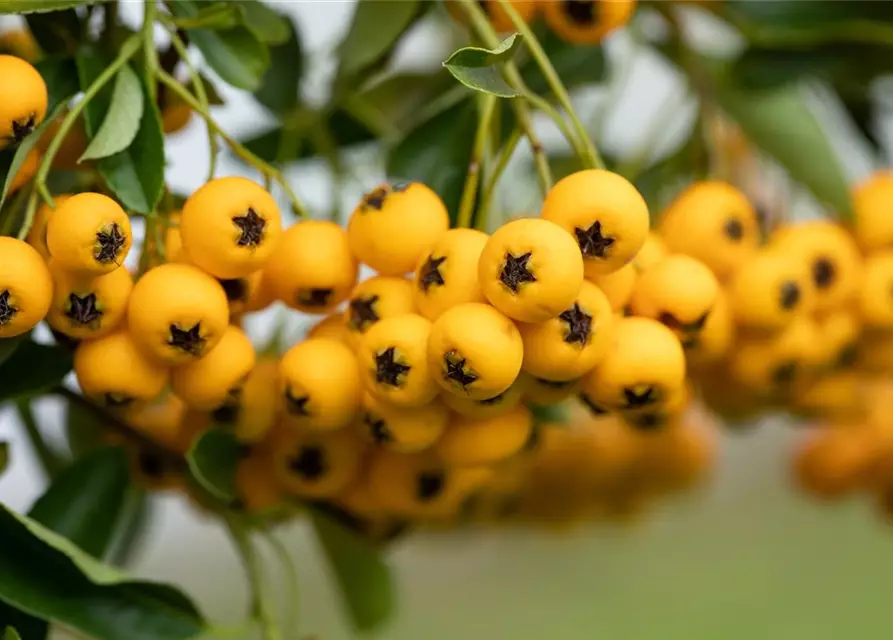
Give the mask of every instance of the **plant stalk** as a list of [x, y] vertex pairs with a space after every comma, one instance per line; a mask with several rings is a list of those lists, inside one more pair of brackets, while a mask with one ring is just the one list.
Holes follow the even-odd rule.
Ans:
[[486, 95], [481, 98], [478, 126], [473, 145], [472, 153], [462, 194], [457, 219], [457, 226], [461, 228], [467, 228], [472, 226], [472, 221], [478, 198], [481, 169], [484, 158], [485, 147], [497, 104], [497, 97], [490, 95]]

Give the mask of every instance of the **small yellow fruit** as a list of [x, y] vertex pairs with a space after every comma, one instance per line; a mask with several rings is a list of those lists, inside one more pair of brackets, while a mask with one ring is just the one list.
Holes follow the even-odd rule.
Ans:
[[474, 419], [484, 419], [500, 415], [520, 404], [525, 389], [523, 373], [506, 391], [495, 397], [483, 400], [475, 400], [444, 391], [440, 396], [444, 404], [454, 412], [463, 417]]
[[363, 336], [369, 328], [383, 319], [414, 313], [412, 282], [401, 277], [376, 276], [360, 283], [354, 290], [350, 297], [347, 310], [344, 315], [349, 343], [355, 348], [358, 348]]
[[593, 283], [598, 286], [608, 299], [612, 309], [616, 312], [622, 312], [628, 304], [633, 292], [638, 275], [638, 270], [634, 263], [630, 263], [609, 274], [588, 278]]
[[261, 285], [263, 278], [263, 271], [257, 271], [244, 278], [228, 279], [218, 279], [226, 295], [229, 304], [230, 318], [232, 320], [241, 317], [244, 313], [248, 312], [252, 301], [257, 302], [259, 297], [256, 291]]
[[132, 236], [129, 218], [122, 208], [111, 198], [97, 193], [81, 193], [69, 197], [60, 203], [47, 222], [46, 242], [50, 253], [60, 267], [80, 275], [101, 275], [119, 268], [128, 255], [132, 242]]
[[280, 426], [275, 429], [272, 435], [271, 445], [273, 469], [282, 487], [287, 491], [296, 495], [312, 498], [333, 497], [346, 489], [360, 473], [365, 445], [360, 437], [349, 429], [331, 432], [307, 431]]
[[[499, 32], [514, 31], [513, 23], [504, 8], [495, 0], [482, 0], [479, 4], [487, 15], [494, 29]], [[535, 0], [511, 0], [511, 4], [525, 22], [530, 23], [534, 18], [541, 3]], [[446, 0], [445, 4], [450, 14], [463, 24], [467, 24], [466, 14], [461, 6], [454, 0]]]
[[893, 221], [888, 214], [890, 203], [893, 199], [893, 172], [884, 169], [873, 174], [855, 188], [852, 195], [855, 218], [852, 230], [857, 241], [863, 250], [867, 252], [872, 252], [884, 249], [893, 249]]
[[53, 288], [52, 278], [40, 254], [31, 246], [23, 241], [13, 238], [0, 236], [0, 339], [17, 336], [29, 331], [40, 322], [49, 310], [52, 302]]
[[36, 146], [29, 151], [21, 165], [9, 184], [8, 194], [13, 194], [26, 185], [35, 175], [39, 167], [41, 160], [41, 153]]
[[25, 28], [21, 28], [7, 31], [0, 36], [0, 53], [9, 54], [27, 61], [33, 63], [40, 57], [41, 53], [39, 46], [30, 31]]
[[273, 509], [283, 503], [285, 495], [272, 466], [269, 451], [262, 447], [255, 451], [250, 452], [247, 457], [240, 460], [235, 473], [235, 483], [239, 499], [240, 506], [248, 513], [263, 513]]
[[8, 55], [0, 55], [0, 76], [3, 80], [0, 90], [0, 150], [18, 144], [34, 130], [43, 120], [46, 114], [48, 103], [47, 87], [39, 72], [30, 64], [21, 58]]
[[[48, 261], [51, 257], [47, 244], [47, 224], [50, 216], [55, 212], [48, 204], [44, 203], [38, 207], [35, 213], [34, 221], [26, 239], [28, 243], [36, 249], [44, 259]], [[65, 195], [58, 195], [54, 197], [56, 208], [60, 206], [71, 196]]]
[[489, 418], [476, 420], [457, 416], [451, 421], [443, 435], [433, 448], [433, 452], [447, 467], [463, 467], [494, 464], [520, 452], [528, 441], [533, 430], [533, 417], [529, 409], [520, 405], [500, 415]]
[[689, 364], [700, 366], [715, 362], [727, 354], [735, 340], [735, 325], [726, 295], [723, 290], [719, 290], [716, 299], [708, 316], [702, 328], [696, 337], [691, 338], [686, 348], [686, 354]]
[[312, 326], [307, 333], [307, 338], [329, 338], [343, 343], [350, 346], [344, 312], [337, 312], [324, 317]]
[[433, 321], [445, 310], [459, 304], [474, 302], [486, 302], [478, 277], [478, 266], [481, 254], [489, 238], [485, 233], [472, 229], [458, 228], [449, 230], [441, 236], [419, 262], [414, 275], [414, 302], [422, 315]]
[[380, 400], [366, 391], [363, 398], [363, 414], [361, 428], [373, 443], [399, 451], [408, 453], [422, 450], [428, 448], [440, 438], [446, 427], [449, 420], [449, 411], [438, 399], [421, 406], [411, 408], [401, 407]]
[[880, 251], [869, 256], [865, 263], [863, 278], [858, 295], [858, 303], [862, 320], [866, 327], [873, 329], [888, 329], [893, 328], [893, 251]]
[[829, 371], [850, 368], [857, 362], [859, 354], [859, 340], [862, 333], [862, 326], [857, 313], [846, 309], [839, 309], [825, 314], [815, 319], [819, 338], [818, 347], [821, 353], [818, 359], [821, 368]]
[[273, 427], [277, 416], [278, 404], [278, 389], [279, 361], [270, 357], [260, 357], [240, 388], [239, 393], [227, 398], [223, 405], [211, 412], [211, 417], [215, 423], [229, 430], [239, 441], [251, 443], [261, 441]]
[[632, 263], [639, 272], [645, 271], [662, 260], [670, 254], [670, 251], [663, 239], [655, 231], [650, 231], [646, 237], [644, 244], [633, 260]]
[[573, 44], [595, 44], [601, 42], [607, 35], [626, 24], [633, 15], [636, 5], [636, 0], [587, 0], [547, 1], [541, 3], [546, 22], [550, 29], [564, 41]]
[[255, 350], [248, 336], [238, 327], [230, 325], [224, 332], [218, 344], [202, 358], [177, 368], [171, 374], [171, 385], [174, 392], [191, 408], [202, 411], [212, 411], [221, 407], [230, 399], [238, 398], [242, 391], [242, 387], [255, 365]]
[[74, 339], [94, 339], [107, 334], [116, 329], [124, 320], [133, 286], [132, 275], [125, 269], [118, 269], [107, 274], [93, 278], [80, 278], [60, 268], [54, 261], [49, 266], [53, 281], [53, 303], [50, 309], [47, 320], [54, 329]]
[[783, 331], [767, 336], [749, 336], [741, 338], [736, 344], [730, 356], [728, 366], [735, 380], [741, 385], [765, 395], [775, 395], [788, 392], [799, 382], [815, 363], [821, 354], [821, 339], [815, 322], [807, 316], [802, 316], [795, 319]]

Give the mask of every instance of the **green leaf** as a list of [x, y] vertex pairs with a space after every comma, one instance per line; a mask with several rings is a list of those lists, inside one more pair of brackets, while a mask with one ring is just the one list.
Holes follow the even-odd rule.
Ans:
[[522, 37], [516, 33], [510, 35], [496, 48], [491, 50], [475, 47], [465, 47], [454, 52], [443, 64], [455, 78], [464, 85], [475, 90], [506, 98], [516, 97], [521, 94], [507, 84], [502, 74], [502, 66], [505, 62], [510, 61], [522, 43]]
[[393, 614], [395, 606], [395, 593], [393, 576], [380, 554], [368, 541], [334, 522], [317, 511], [311, 510], [311, 519], [317, 536], [340, 589], [342, 598], [354, 627], [359, 631], [369, 631], [381, 627]]
[[99, 422], [94, 412], [75, 403], [65, 402], [64, 408], [65, 414], [65, 429], [67, 444], [74, 458], [78, 458], [90, 453], [103, 446], [103, 437], [107, 432], [107, 426]]
[[[164, 145], [161, 118], [157, 105], [150, 98], [143, 84], [143, 109], [137, 134], [127, 149], [98, 160], [98, 170], [109, 189], [127, 210], [145, 214], [151, 214], [161, 198], [164, 181]], [[111, 107], [113, 88], [106, 85], [85, 108], [85, 129], [90, 140], [95, 138]], [[84, 53], [77, 57], [78, 74], [82, 88], [87, 88], [102, 72], [109, 62], [99, 54]]]
[[243, 17], [240, 9], [235, 3], [215, 2], [200, 9], [196, 15], [187, 17], [173, 18], [173, 22], [178, 28], [187, 30], [200, 29], [220, 30], [233, 28], [243, 23]]
[[117, 74], [110, 104], [102, 124], [78, 162], [108, 157], [124, 150], [132, 143], [139, 130], [145, 103], [140, 79], [130, 67], [126, 65]]
[[43, 53], [47, 55], [75, 55], [82, 32], [82, 23], [74, 8], [46, 13], [36, 13], [26, 16], [26, 20], [29, 30]]
[[155, 504], [144, 491], [132, 491], [127, 502], [118, 526], [117, 535], [106, 556], [111, 563], [119, 567], [126, 567], [132, 560], [140, 545], [145, 539], [145, 533], [155, 514]]
[[7, 626], [4, 632], [3, 640], [22, 640], [18, 632], [12, 627]]
[[0, 14], [20, 14], [43, 13], [94, 4], [100, 0], [0, 0]]
[[63, 379], [72, 369], [72, 356], [70, 352], [58, 346], [42, 345], [27, 339], [19, 346], [0, 368], [0, 401], [38, 395], [60, 384]]
[[242, 9], [243, 19], [246, 26], [263, 42], [270, 45], [283, 45], [291, 38], [294, 25], [290, 19], [267, 6], [266, 4], [258, 0], [235, 0], [235, 4]]
[[43, 78], [48, 90], [48, 112], [53, 112], [60, 103], [66, 103], [81, 90], [78, 80], [75, 59], [67, 57], [49, 57], [36, 62], [35, 67]]
[[300, 103], [300, 84], [304, 68], [303, 51], [299, 35], [292, 21], [286, 21], [285, 26], [288, 31], [288, 36], [284, 42], [270, 48], [271, 63], [263, 77], [260, 88], [255, 92], [255, 98], [277, 115], [282, 115], [294, 110]]
[[340, 44], [337, 51], [339, 62], [338, 78], [352, 77], [377, 65], [388, 57], [394, 46], [409, 28], [427, 8], [426, 3], [419, 0], [403, 0], [396, 2], [385, 0], [365, 0], [357, 3], [352, 22], [347, 34]]
[[9, 462], [9, 443], [6, 441], [0, 441], [0, 475], [7, 469]]
[[[233, 28], [219, 31], [200, 29], [190, 32], [190, 38], [202, 53], [207, 64], [226, 82], [235, 87], [250, 91], [256, 91], [260, 86], [265, 72], [270, 63], [270, 54], [268, 49], [254, 33], [247, 26], [238, 26]], [[193, 0], [175, 0], [168, 4], [177, 17], [195, 17], [200, 11], [199, 4]]]
[[134, 579], [112, 567], [95, 560], [69, 541], [29, 517], [18, 515], [0, 503], [0, 600], [35, 617], [56, 622], [87, 635], [104, 640], [157, 640], [161, 638], [173, 640], [192, 638], [207, 630], [204, 620], [192, 602], [172, 586]]
[[18, 337], [0, 339], [0, 369], [5, 362], [16, 350], [23, 340], [27, 338], [27, 335], [16, 336]]
[[214, 497], [226, 502], [234, 500], [238, 495], [235, 482], [236, 467], [240, 458], [240, 443], [232, 434], [221, 429], [210, 429], [202, 434], [193, 444], [187, 455], [187, 462], [192, 475], [200, 485]]
[[452, 218], [456, 217], [470, 159], [477, 123], [477, 116], [474, 102], [468, 102], [448, 110], [421, 124], [407, 134], [389, 153], [387, 163], [387, 173], [392, 179], [421, 181], [437, 192], [444, 201]]
[[[388, 121], [395, 123], [405, 122], [417, 113], [420, 108], [426, 105], [448, 90], [457, 88], [451, 75], [438, 68], [434, 73], [422, 73], [414, 72], [391, 75], [376, 83], [358, 95], [356, 100], [374, 109]], [[463, 100], [469, 93], [463, 91]]]

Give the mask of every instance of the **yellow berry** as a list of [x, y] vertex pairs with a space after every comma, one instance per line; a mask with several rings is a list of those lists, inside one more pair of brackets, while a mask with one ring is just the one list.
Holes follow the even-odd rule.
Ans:
[[53, 302], [47, 318], [50, 325], [58, 331], [74, 339], [94, 339], [107, 334], [118, 327], [125, 319], [128, 303], [133, 287], [132, 275], [125, 269], [117, 269], [107, 274], [96, 277], [79, 277], [61, 268], [53, 261], [49, 266], [53, 281]]
[[449, 413], [444, 404], [436, 400], [420, 406], [408, 408], [385, 402], [366, 392], [363, 397], [363, 408], [361, 429], [371, 441], [378, 445], [408, 453], [422, 450], [428, 448], [440, 438], [445, 429], [449, 419]]
[[432, 321], [447, 309], [462, 303], [479, 302], [486, 302], [478, 278], [478, 266], [481, 254], [489, 238], [485, 233], [471, 229], [458, 228], [449, 230], [440, 237], [423, 256], [417, 265], [414, 276], [414, 302], [421, 314]]
[[193, 409], [205, 411], [212, 411], [221, 407], [230, 399], [238, 398], [244, 384], [255, 364], [255, 350], [248, 336], [238, 327], [230, 325], [224, 332], [218, 344], [203, 357], [175, 369], [171, 374], [171, 384], [173, 391]]
[[21, 58], [8, 55], [0, 55], [0, 77], [4, 78], [0, 91], [0, 150], [18, 144], [34, 130], [43, 120], [46, 114], [48, 103], [47, 87], [39, 72], [30, 64]]
[[0, 339], [17, 336], [29, 331], [40, 322], [49, 310], [52, 302], [53, 288], [52, 278], [42, 257], [33, 247], [23, 241], [13, 238], [0, 236]]
[[528, 441], [533, 430], [533, 417], [529, 409], [520, 405], [497, 416], [481, 419], [473, 419], [457, 416], [451, 421], [443, 435], [433, 448], [433, 452], [447, 467], [463, 467], [494, 464], [520, 452]]
[[375, 276], [359, 284], [351, 294], [344, 317], [346, 325], [348, 340], [354, 348], [358, 347], [366, 331], [379, 321], [388, 318], [414, 313], [412, 282], [402, 277]]
[[346, 489], [360, 473], [365, 445], [359, 436], [349, 429], [332, 432], [309, 431], [281, 426], [273, 432], [271, 444], [273, 470], [281, 486], [290, 493], [309, 498], [333, 497]]
[[67, 198], [59, 204], [47, 222], [46, 243], [51, 255], [61, 268], [82, 275], [101, 275], [119, 268], [128, 255], [132, 242], [130, 220], [122, 208], [112, 198], [96, 193], [81, 193]]

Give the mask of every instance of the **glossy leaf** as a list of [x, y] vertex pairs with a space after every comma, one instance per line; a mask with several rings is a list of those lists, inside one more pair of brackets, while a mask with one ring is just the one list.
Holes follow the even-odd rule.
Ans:
[[19, 634], [16, 629], [8, 625], [4, 631], [3, 640], [23, 640]]
[[262, 42], [272, 45], [278, 45], [285, 44], [291, 36], [293, 25], [290, 19], [271, 8], [259, 0], [234, 0], [236, 5], [241, 8], [244, 23]]
[[[150, 98], [143, 84], [143, 111], [137, 135], [127, 149], [98, 161], [98, 170], [107, 186], [127, 210], [149, 215], [154, 209], [162, 196], [164, 178], [164, 145], [161, 118], [157, 105]], [[85, 128], [89, 139], [94, 138], [110, 109], [113, 88], [106, 85], [85, 108]], [[84, 53], [77, 58], [78, 73], [82, 88], [89, 86], [105, 69], [107, 62], [102, 56]]]
[[289, 35], [284, 42], [270, 48], [271, 63], [263, 77], [261, 86], [255, 93], [255, 97], [275, 114], [282, 115], [294, 110], [300, 102], [300, 84], [304, 69], [303, 51], [299, 35], [293, 23], [289, 20], [285, 25]]
[[172, 18], [178, 28], [186, 30], [201, 29], [220, 30], [233, 28], [243, 23], [243, 16], [238, 6], [234, 3], [214, 2], [202, 7], [195, 15], [186, 17]]
[[16, 514], [0, 503], [0, 600], [35, 617], [52, 620], [89, 636], [105, 640], [155, 640], [162, 638], [173, 640], [192, 638], [207, 630], [202, 616], [188, 598], [171, 586], [134, 579], [119, 571], [92, 558], [69, 541], [31, 518]]
[[[229, 29], [217, 31], [202, 29], [197, 29], [190, 32], [190, 39], [202, 53], [207, 64], [226, 82], [235, 87], [254, 92], [260, 87], [263, 76], [270, 62], [269, 50], [248, 27], [240, 25]], [[175, 0], [168, 4], [176, 17], [195, 17], [200, 11], [200, 4], [193, 0]]]
[[131, 491], [118, 527], [117, 534], [106, 556], [109, 561], [116, 566], [125, 567], [131, 563], [140, 546], [145, 540], [145, 533], [155, 514], [155, 503], [142, 491]]
[[354, 628], [358, 631], [369, 631], [380, 628], [392, 616], [395, 606], [395, 591], [393, 575], [378, 551], [367, 541], [313, 509], [311, 513], [311, 521], [340, 591], [342, 599]]
[[518, 34], [512, 34], [504, 40], [499, 46], [492, 50], [475, 47], [465, 47], [454, 52], [443, 64], [455, 78], [464, 85], [472, 89], [501, 97], [510, 98], [520, 95], [516, 90], [509, 86], [502, 74], [502, 67], [506, 62], [510, 61], [522, 43], [522, 37]]
[[[306, 144], [296, 147], [294, 156], [280, 156], [280, 143], [282, 139], [283, 129], [280, 125], [270, 130], [257, 135], [245, 141], [245, 146], [254, 153], [267, 162], [276, 163], [305, 159], [311, 157], [316, 153], [316, 149]], [[328, 126], [338, 148], [347, 147], [371, 141], [375, 139], [374, 133], [344, 110], [336, 109], [328, 119]]]
[[354, 76], [376, 65], [386, 58], [396, 43], [426, 8], [421, 0], [403, 0], [396, 2], [385, 0], [364, 0], [357, 3], [352, 22], [347, 34], [339, 46], [337, 52], [339, 63], [338, 76], [342, 78]]
[[221, 429], [210, 429], [201, 435], [193, 444], [187, 455], [187, 462], [191, 473], [198, 483], [214, 497], [227, 502], [234, 500], [238, 496], [235, 481], [236, 468], [240, 458], [240, 443], [232, 434]]
[[72, 354], [61, 347], [44, 345], [28, 340], [21, 344], [0, 368], [0, 401], [38, 395], [61, 383], [62, 379], [72, 370]]
[[[376, 83], [357, 96], [357, 100], [378, 112], [387, 121], [398, 125], [410, 119], [423, 107], [448, 90], [462, 88], [456, 86], [451, 76], [441, 68], [432, 73], [422, 73], [414, 72], [391, 75]], [[467, 99], [471, 94], [463, 91], [463, 99]]]
[[21, 14], [42, 13], [67, 9], [87, 5], [95, 4], [100, 0], [0, 0], [0, 14]]
[[49, 57], [39, 61], [34, 65], [43, 78], [48, 90], [48, 112], [53, 112], [62, 101], [66, 103], [80, 91], [80, 85], [78, 81], [77, 70], [74, 58], [64, 57]]
[[109, 108], [98, 131], [80, 158], [78, 162], [108, 157], [125, 150], [133, 141], [139, 130], [145, 104], [142, 86], [139, 78], [129, 66], [125, 65], [117, 74]]
[[82, 22], [74, 8], [45, 13], [35, 13], [25, 16], [28, 28], [43, 53], [50, 56], [61, 55], [73, 56], [79, 47], [79, 38], [82, 31]]

